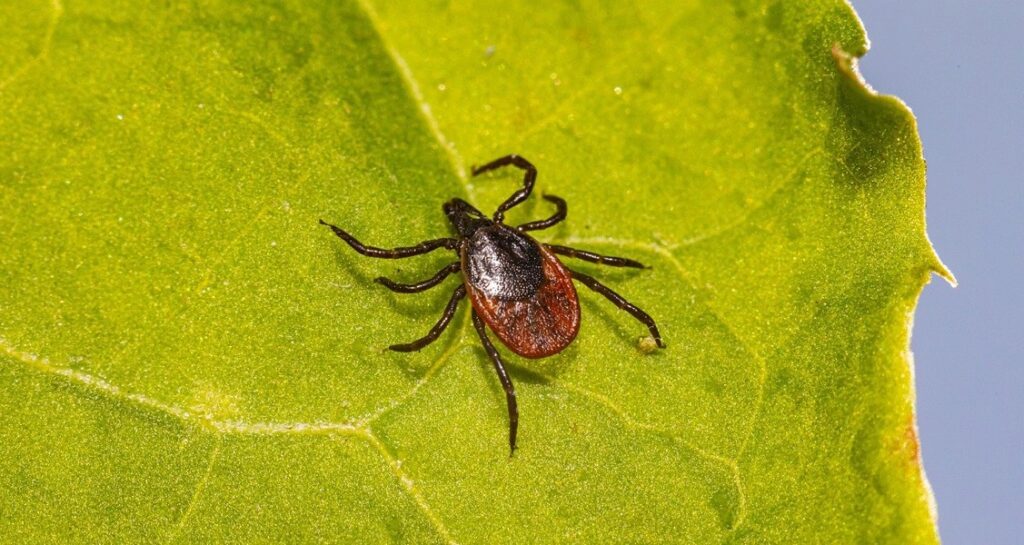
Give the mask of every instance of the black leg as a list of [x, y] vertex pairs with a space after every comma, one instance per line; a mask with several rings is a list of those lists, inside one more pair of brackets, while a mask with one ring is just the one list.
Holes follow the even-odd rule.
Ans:
[[398, 283], [384, 277], [375, 278], [375, 282], [379, 283], [396, 292], [403, 293], [414, 293], [424, 291], [441, 283], [447, 276], [460, 270], [461, 266], [460, 262], [454, 262], [439, 271], [432, 278], [413, 284], [406, 284]]
[[504, 212], [521, 203], [529, 196], [533, 188], [537, 175], [537, 170], [531, 163], [521, 156], [511, 154], [492, 161], [482, 166], [472, 168], [472, 175], [476, 176], [482, 173], [509, 165], [519, 168], [525, 171], [522, 188], [513, 193], [506, 201], [499, 206], [493, 217], [494, 222], [502, 223], [504, 216]]
[[565, 200], [559, 197], [552, 195], [544, 195], [543, 198], [548, 201], [554, 203], [557, 207], [557, 211], [550, 217], [544, 220], [535, 221], [523, 224], [516, 228], [520, 231], [527, 231], [547, 229], [559, 223], [565, 219], [567, 215], [567, 204]]
[[431, 329], [426, 336], [411, 343], [391, 345], [389, 349], [394, 351], [405, 352], [417, 351], [435, 341], [446, 328], [449, 324], [455, 312], [460, 301], [466, 294], [465, 285], [460, 285], [453, 293], [441, 317], [438, 321]]
[[621, 267], [648, 268], [641, 263], [631, 259], [618, 257], [606, 256], [578, 249], [563, 246], [548, 244], [544, 245], [553, 252], [562, 255], [604, 265]]
[[372, 257], [388, 259], [404, 258], [428, 253], [439, 248], [455, 249], [457, 245], [456, 239], [450, 238], [445, 238], [426, 241], [410, 247], [402, 247], [391, 249], [383, 249], [364, 245], [352, 236], [340, 228], [325, 222], [321, 219], [320, 223], [331, 228], [334, 233], [361, 254]]
[[510, 456], [515, 452], [516, 442], [518, 423], [518, 413], [515, 389], [508, 375], [498, 352], [487, 335], [483, 321], [474, 310], [471, 317], [485, 349], [492, 361], [506, 395], [509, 420], [509, 434]]
[[655, 322], [647, 313], [632, 304], [615, 292], [602, 284], [595, 279], [587, 275], [570, 270], [572, 277], [578, 280], [591, 289], [604, 296], [612, 302], [618, 307], [626, 311], [649, 328], [651, 334], [659, 348], [665, 348], [665, 347]]

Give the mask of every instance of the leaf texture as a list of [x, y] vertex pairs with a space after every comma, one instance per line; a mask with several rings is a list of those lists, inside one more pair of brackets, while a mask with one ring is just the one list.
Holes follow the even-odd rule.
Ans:
[[[948, 276], [924, 234], [924, 165], [914, 119], [898, 99], [877, 96], [856, 76], [854, 58], [866, 52], [866, 38], [851, 8], [843, 2], [453, 2], [85, 2], [56, 0], [0, 6], [0, 118], [0, 283], [0, 536], [17, 543], [353, 542], [357, 543], [937, 543], [914, 424], [909, 325], [917, 295], [933, 270]], [[455, 195], [490, 211], [520, 183], [515, 172], [470, 179], [467, 167], [515, 151], [539, 166], [538, 190], [567, 198], [570, 218], [540, 239], [644, 261], [652, 270], [626, 271], [569, 263], [603, 280], [657, 319], [669, 347], [651, 354], [637, 349], [644, 328], [595, 294], [582, 289], [583, 325], [576, 343], [556, 357], [533, 361], [507, 355], [521, 403], [520, 451], [508, 458], [504, 396], [463, 308], [442, 340], [416, 354], [394, 354], [383, 347], [419, 337], [432, 325], [457, 280], [417, 297], [391, 293], [370, 281], [381, 274], [406, 282], [426, 278], [452, 258], [442, 254], [385, 263], [358, 256], [316, 223], [319, 218], [339, 224], [369, 244], [390, 247], [450, 234], [439, 205]], [[513, 223], [550, 215], [546, 203], [532, 201], [509, 214]]]

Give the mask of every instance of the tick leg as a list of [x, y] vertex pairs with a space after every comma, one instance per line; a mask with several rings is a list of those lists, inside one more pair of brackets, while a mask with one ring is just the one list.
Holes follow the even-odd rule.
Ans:
[[521, 203], [529, 196], [533, 188], [537, 175], [537, 171], [534, 165], [521, 156], [515, 154], [511, 154], [492, 161], [482, 166], [472, 168], [472, 175], [476, 176], [485, 172], [506, 166], [512, 165], [525, 171], [523, 182], [523, 187], [516, 191], [504, 202], [498, 208], [493, 217], [494, 222], [502, 223], [504, 216], [504, 212]]
[[393, 351], [406, 352], [417, 351], [435, 341], [446, 328], [449, 324], [455, 312], [460, 301], [466, 294], [466, 290], [464, 285], [460, 285], [453, 293], [441, 317], [438, 321], [431, 329], [426, 336], [410, 343], [392, 345], [388, 348]]
[[379, 283], [396, 292], [403, 293], [414, 293], [424, 291], [439, 284], [449, 275], [460, 270], [461, 266], [460, 262], [453, 262], [439, 271], [432, 278], [413, 284], [406, 284], [398, 283], [384, 277], [375, 278], [375, 282]]
[[574, 248], [557, 245], [546, 244], [544, 245], [554, 253], [562, 255], [604, 265], [621, 267], [646, 268], [646, 266], [641, 263], [631, 259], [619, 257], [606, 256]]
[[364, 245], [343, 229], [325, 222], [321, 219], [320, 224], [327, 226], [340, 238], [358, 252], [364, 255], [377, 258], [392, 259], [403, 258], [425, 254], [440, 248], [456, 249], [457, 245], [456, 239], [450, 238], [443, 238], [422, 242], [414, 246], [385, 249]]
[[515, 389], [506, 371], [500, 355], [488, 337], [482, 320], [474, 309], [472, 313], [473, 323], [481, 339], [483, 345], [493, 363], [498, 376], [506, 395], [509, 420], [509, 434], [510, 456], [515, 452], [518, 423], [518, 413]]
[[543, 198], [548, 201], [554, 203], [557, 207], [557, 211], [550, 217], [546, 219], [531, 222], [523, 224], [516, 228], [520, 231], [527, 231], [547, 229], [559, 223], [565, 219], [567, 215], [567, 205], [565, 200], [559, 197], [552, 195], [544, 195]]
[[621, 296], [592, 277], [572, 270], [569, 270], [571, 276], [585, 285], [589, 288], [604, 296], [612, 302], [618, 307], [626, 311], [649, 328], [651, 334], [659, 348], [665, 348], [665, 347], [655, 322], [647, 313], [629, 302]]

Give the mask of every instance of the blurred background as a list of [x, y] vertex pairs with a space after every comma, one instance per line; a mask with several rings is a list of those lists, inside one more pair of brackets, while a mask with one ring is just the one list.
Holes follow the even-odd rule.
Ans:
[[1018, 544], [1024, 542], [1024, 292], [1024, 77], [1024, 3], [1019, 0], [851, 0], [867, 30], [872, 46], [860, 65], [863, 76], [878, 92], [900, 96], [917, 116], [928, 169], [927, 214], [929, 236], [942, 259], [961, 283], [955, 290], [937, 277], [925, 288], [916, 314], [912, 342], [916, 365], [917, 410], [924, 465], [938, 504], [940, 534], [945, 544]]

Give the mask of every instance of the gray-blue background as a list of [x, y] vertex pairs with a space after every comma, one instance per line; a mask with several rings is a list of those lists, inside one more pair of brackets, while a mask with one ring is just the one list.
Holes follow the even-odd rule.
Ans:
[[900, 96], [913, 110], [918, 121], [928, 167], [927, 214], [929, 235], [939, 254], [961, 283], [955, 290], [936, 278], [924, 291], [916, 314], [912, 342], [916, 363], [917, 409], [924, 464], [938, 503], [940, 533], [945, 544], [1024, 544], [1024, 457], [1024, 291], [1024, 129], [1024, 3], [1019, 0], [852, 0], [867, 29], [872, 49], [860, 63], [863, 76], [878, 92]]

